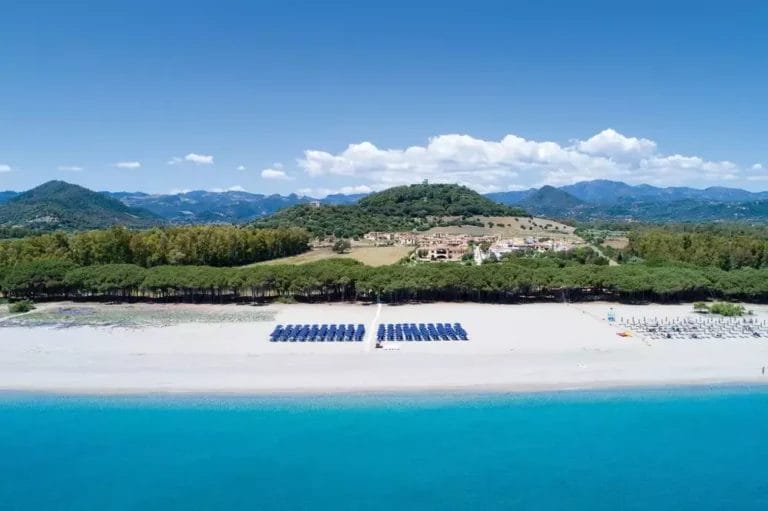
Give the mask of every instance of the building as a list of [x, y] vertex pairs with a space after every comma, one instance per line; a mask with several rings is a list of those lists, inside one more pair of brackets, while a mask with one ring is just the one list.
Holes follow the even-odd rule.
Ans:
[[467, 246], [455, 246], [444, 244], [436, 244], [424, 247], [419, 247], [416, 252], [418, 260], [427, 261], [460, 261], [467, 252]]

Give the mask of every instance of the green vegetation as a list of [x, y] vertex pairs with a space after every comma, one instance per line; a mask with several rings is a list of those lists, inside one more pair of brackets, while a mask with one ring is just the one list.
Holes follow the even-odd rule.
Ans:
[[332, 236], [339, 238], [356, 238], [372, 231], [397, 231], [424, 230], [441, 225], [483, 225], [471, 216], [503, 216], [526, 215], [523, 210], [500, 205], [463, 186], [455, 185], [434, 185], [423, 184], [397, 187], [367, 196], [354, 205], [319, 206], [301, 205], [291, 207], [254, 222], [254, 226], [271, 228], [286, 227], [302, 227], [317, 237]]
[[29, 312], [35, 309], [33, 301], [27, 300], [19, 300], [8, 305], [8, 309], [9, 313], [13, 314], [24, 313]]
[[425, 264], [370, 267], [349, 259], [332, 259], [301, 265], [259, 265], [243, 268], [217, 268], [209, 266], [160, 266], [149, 268], [130, 265], [108, 265], [78, 266], [68, 261], [44, 260], [18, 264], [0, 271], [0, 286], [9, 298], [48, 299], [69, 298], [103, 300], [138, 299], [169, 301], [254, 301], [280, 299], [305, 301], [360, 300], [398, 302], [432, 300], [507, 302], [538, 300], [584, 300], [671, 301], [712, 299], [764, 301], [768, 299], [768, 269], [747, 268], [727, 271], [711, 267], [703, 268], [681, 265], [664, 266], [640, 264], [614, 266], [583, 264], [576, 259], [536, 258], [514, 258], [499, 263], [478, 266]]
[[59, 181], [51, 181], [18, 195], [0, 206], [0, 227], [18, 227], [29, 230], [78, 229], [90, 229], [107, 227], [118, 224], [136, 228], [147, 227], [164, 223], [161, 218], [145, 210], [129, 207], [118, 200], [82, 187]]
[[332, 249], [335, 253], [339, 254], [343, 254], [351, 249], [351, 242], [346, 239], [338, 239], [334, 244]]
[[710, 313], [728, 317], [733, 317], [742, 316], [747, 312], [743, 305], [734, 303], [717, 302], [710, 305], [704, 302], [696, 302], [694, 305], [694, 311], [701, 313]]
[[768, 239], [763, 236], [735, 234], [720, 232], [680, 232], [667, 229], [655, 229], [640, 229], [629, 233], [629, 245], [626, 251], [627, 255], [638, 257], [650, 262], [658, 263], [679, 262], [702, 266], [716, 266], [725, 270], [748, 267], [755, 268], [768, 268]]
[[358, 206], [363, 210], [370, 213], [418, 218], [441, 216], [521, 216], [526, 214], [517, 208], [512, 208], [496, 203], [464, 186], [452, 184], [418, 184], [414, 185], [394, 187], [368, 196], [359, 201]]
[[579, 247], [569, 250], [556, 252], [552, 251], [542, 253], [535, 250], [523, 250], [512, 252], [503, 256], [501, 261], [511, 261], [522, 258], [533, 258], [550, 260], [556, 263], [558, 267], [564, 267], [570, 264], [585, 264], [601, 266], [608, 265], [609, 263], [608, 259], [602, 256], [590, 247]]
[[42, 260], [61, 260], [83, 266], [101, 264], [134, 264], [144, 267], [164, 265], [190, 265], [235, 266], [298, 254], [308, 250], [309, 235], [303, 229], [257, 229], [244, 227], [208, 225], [204, 226], [172, 227], [135, 231], [120, 227], [69, 234], [58, 232], [13, 240], [0, 241], [0, 266], [12, 266], [18, 263]]

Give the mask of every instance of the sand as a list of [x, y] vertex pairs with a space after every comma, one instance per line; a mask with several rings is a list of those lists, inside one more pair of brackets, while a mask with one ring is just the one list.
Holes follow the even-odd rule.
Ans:
[[[616, 334], [621, 329], [604, 319], [611, 306], [618, 316], [691, 317], [691, 304], [632, 306], [601, 303], [502, 305], [442, 304], [391, 306], [339, 304], [325, 305], [274, 305], [263, 308], [274, 314], [274, 320], [225, 323], [186, 323], [140, 329], [84, 326], [64, 328], [38, 327], [0, 327], [0, 390], [87, 393], [220, 392], [236, 393], [409, 391], [414, 390], [488, 390], [521, 391], [607, 387], [745, 383], [768, 383], [761, 367], [768, 366], [768, 339], [652, 341], [635, 336], [623, 339]], [[397, 350], [374, 349], [373, 335], [360, 343], [269, 343], [268, 336], [276, 323], [364, 323], [369, 330], [379, 322], [430, 322], [461, 321], [472, 339], [467, 342], [400, 342]], [[768, 318], [768, 307], [749, 306], [760, 320]], [[216, 309], [236, 306], [198, 306]]]

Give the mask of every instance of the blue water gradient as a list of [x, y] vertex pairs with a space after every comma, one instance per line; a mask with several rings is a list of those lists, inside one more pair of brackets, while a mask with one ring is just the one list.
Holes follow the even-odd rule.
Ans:
[[183, 396], [94, 397], [0, 394], [0, 510], [293, 510], [514, 509], [559, 510], [768, 510], [768, 389], [759, 387], [550, 393], [521, 395], [455, 395], [240, 397]]

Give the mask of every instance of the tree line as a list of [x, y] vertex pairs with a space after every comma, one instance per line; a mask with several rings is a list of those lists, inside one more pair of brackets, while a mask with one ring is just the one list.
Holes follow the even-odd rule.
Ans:
[[358, 300], [397, 303], [425, 301], [467, 301], [505, 303], [525, 301], [573, 301], [601, 299], [623, 301], [667, 301], [717, 299], [738, 299], [764, 302], [768, 300], [768, 269], [746, 268], [728, 271], [719, 268], [676, 265], [633, 264], [610, 266], [542, 259], [515, 259], [492, 265], [470, 266], [447, 264], [401, 265], [370, 267], [349, 259], [331, 259], [304, 265], [267, 265], [238, 268], [180, 265], [163, 265], [146, 268], [133, 264], [101, 264], [82, 266], [70, 260], [36, 260], [0, 269], [0, 287], [5, 296], [12, 299], [32, 299], [137, 300], [183, 302], [258, 302], [286, 298], [305, 302]]
[[225, 225], [203, 226], [161, 227], [144, 230], [132, 230], [122, 227], [73, 233], [57, 232], [10, 240], [0, 241], [0, 267], [42, 260], [68, 261], [79, 266], [115, 264], [132, 264], [141, 267], [172, 265], [234, 266], [298, 254], [309, 249], [309, 233], [299, 228], [260, 229]]
[[741, 231], [682, 229], [655, 228], [634, 230], [629, 233], [629, 244], [625, 255], [639, 257], [650, 262], [679, 262], [702, 266], [715, 266], [724, 270], [743, 268], [768, 268], [768, 237], [756, 234], [745, 234]]

